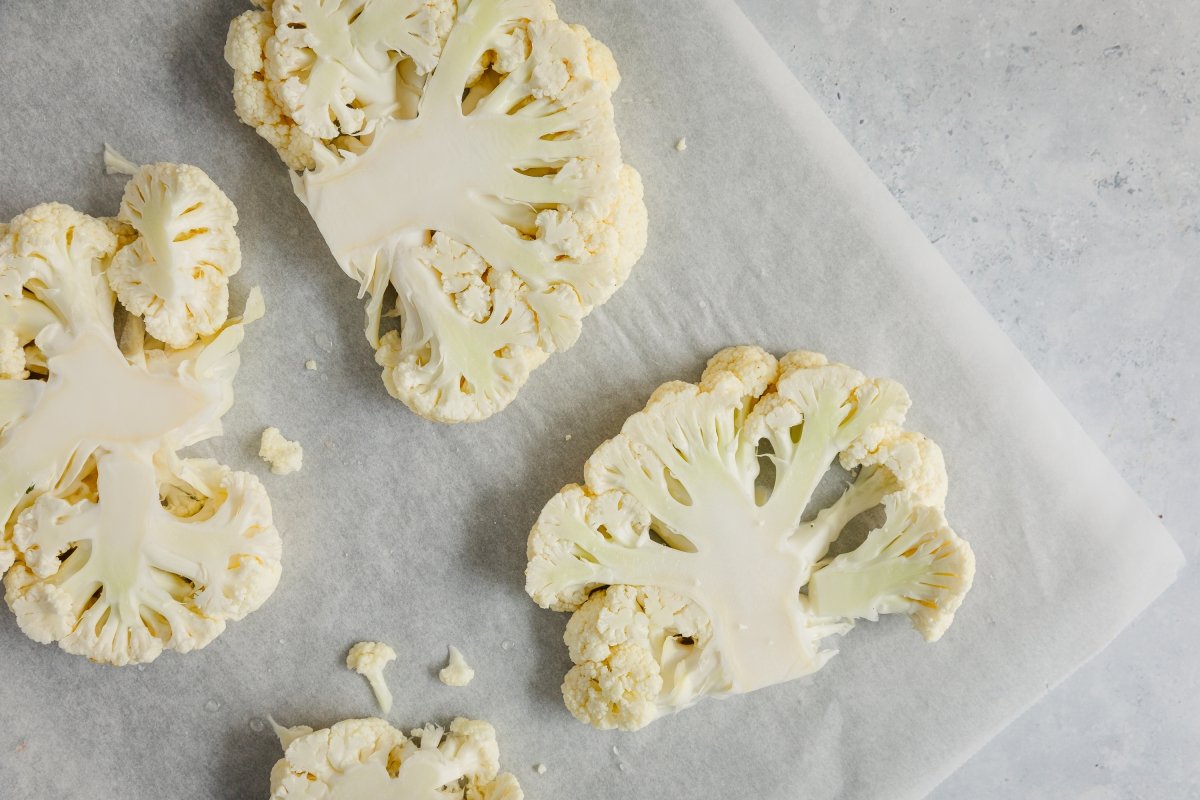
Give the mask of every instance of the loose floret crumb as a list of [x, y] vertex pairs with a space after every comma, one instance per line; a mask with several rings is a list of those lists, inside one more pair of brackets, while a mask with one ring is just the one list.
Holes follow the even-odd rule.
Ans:
[[310, 359], [305, 362], [305, 369], [311, 371], [316, 371], [318, 367], [315, 360]]
[[545, 764], [541, 763], [535, 765], [534, 769], [537, 774], [542, 775], [546, 774], [547, 768]]
[[675, 149], [679, 152], [684, 152], [687, 148], [687, 142], [686, 137], [682, 137], [675, 143]]
[[439, 678], [444, 685], [456, 687], [463, 687], [470, 683], [475, 674], [474, 670], [468, 665], [462, 654], [456, 647], [450, 646], [448, 665], [439, 672]]
[[272, 474], [285, 475], [299, 471], [303, 464], [303, 449], [299, 442], [288, 440], [281, 433], [278, 428], [270, 427], [263, 431], [260, 446], [259, 454], [271, 467]]

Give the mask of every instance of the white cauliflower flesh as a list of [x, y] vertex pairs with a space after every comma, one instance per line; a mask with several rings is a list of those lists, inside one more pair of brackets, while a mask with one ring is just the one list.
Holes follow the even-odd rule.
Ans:
[[523, 793], [514, 775], [499, 772], [499, 752], [493, 727], [485, 722], [457, 717], [447, 731], [431, 725], [416, 730], [408, 737], [381, 719], [354, 719], [340, 722], [325, 730], [284, 729], [285, 756], [276, 764], [271, 774], [272, 800], [478, 800], [523, 800]]
[[388, 663], [396, 659], [397, 655], [392, 647], [382, 642], [359, 642], [352, 647], [347, 655], [346, 667], [367, 678], [380, 708], [385, 714], [390, 712], [393, 701], [393, 697], [384, 677], [383, 672]]
[[117, 218], [137, 231], [137, 239], [116, 253], [106, 275], [123, 306], [131, 313], [144, 318], [147, 332], [174, 348], [188, 347], [197, 337], [213, 335], [226, 321], [228, 306], [228, 280], [241, 268], [240, 245], [234, 230], [238, 218], [234, 205], [204, 172], [191, 165], [157, 164], [138, 168], [127, 186]]
[[[119, 665], [152, 661], [164, 648], [184, 652], [205, 646], [233, 621], [258, 608], [274, 590], [280, 575], [280, 539], [273, 523], [270, 501], [258, 479], [208, 460], [179, 458], [179, 449], [221, 434], [220, 418], [231, 405], [244, 325], [262, 315], [262, 296], [252, 291], [244, 319], [229, 321], [222, 301], [219, 328], [180, 350], [146, 337], [141, 319], [118, 310], [109, 277], [118, 260], [135, 271], [187, 260], [170, 250], [188, 250], [164, 216], [158, 229], [145, 220], [137, 232], [90, 217], [58, 203], [35, 207], [14, 219], [0, 240], [0, 330], [14, 337], [25, 366], [0, 378], [0, 572], [5, 572], [5, 599], [28, 637], [104, 663]], [[156, 241], [147, 251], [133, 249], [144, 237]], [[155, 265], [139, 261], [141, 252], [154, 253]]]
[[474, 669], [469, 666], [461, 652], [455, 646], [449, 646], [448, 664], [439, 671], [439, 679], [443, 684], [453, 687], [464, 687], [472, 681], [475, 675]]
[[268, 427], [261, 434], [259, 456], [269, 464], [273, 473], [279, 475], [287, 475], [299, 471], [303, 465], [303, 448], [299, 442], [289, 440], [283, 436], [280, 430], [274, 427]]
[[[292, 180], [341, 267], [369, 296], [366, 331], [390, 393], [424, 417], [448, 423], [484, 419], [508, 405], [536, 366], [577, 339], [583, 317], [621, 286], [646, 245], [646, 213], [639, 174], [622, 162], [610, 98], [620, 80], [610, 52], [584, 29], [560, 21], [551, 0], [370, 0], [273, 0], [233, 21], [225, 54], [234, 71], [238, 115], [272, 143], [296, 173]], [[385, 332], [384, 321], [395, 317], [400, 322]]]
[[[526, 591], [543, 607], [573, 612], [565, 636], [574, 665], [562, 686], [566, 705], [577, 718], [600, 728], [636, 729], [705, 698], [744, 693], [816, 672], [833, 654], [821, 641], [881, 614], [904, 614], [929, 642], [943, 635], [974, 579], [973, 551], [949, 527], [943, 515], [947, 481], [941, 452], [931, 440], [900, 427], [910, 403], [906, 391], [892, 380], [871, 378], [818, 354], [796, 351], [778, 360], [757, 347], [735, 347], [716, 354], [698, 385], [675, 382], [660, 387], [617, 437], [601, 445], [585, 465], [585, 486], [569, 485], [548, 503], [529, 537]], [[850, 522], [881, 505], [887, 518], [861, 545], [830, 560], [829, 551]], [[836, 458], [855, 478], [833, 503], [818, 510], [813, 496]]]

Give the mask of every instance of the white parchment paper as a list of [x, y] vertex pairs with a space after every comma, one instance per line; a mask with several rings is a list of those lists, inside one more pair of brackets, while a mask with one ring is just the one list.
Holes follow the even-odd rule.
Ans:
[[[246, 267], [236, 280], [239, 298], [252, 283], [264, 287], [269, 315], [249, 332], [226, 437], [199, 450], [265, 476], [285, 539], [285, 577], [272, 601], [198, 654], [165, 656], [145, 669], [99, 667], [24, 638], [7, 610], [0, 612], [0, 798], [263, 798], [278, 749], [262, 719], [318, 725], [377, 712], [365, 681], [342, 668], [346, 648], [361, 637], [388, 640], [401, 654], [389, 671], [401, 728], [463, 714], [487, 718], [499, 728], [503, 761], [538, 798], [899, 798], [920, 796], [1017, 714], [1107, 643], [1171, 581], [1182, 560], [1174, 544], [729, 0], [562, 0], [560, 10], [611, 45], [625, 74], [616, 107], [628, 161], [643, 171], [652, 221], [650, 246], [626, 287], [588, 321], [578, 346], [539, 369], [512, 408], [485, 424], [449, 428], [424, 422], [386, 396], [364, 338], [354, 284], [340, 274], [268, 146], [235, 120], [221, 51], [228, 20], [244, 8], [239, 0], [2, 1], [0, 18], [0, 219], [50, 199], [96, 214], [114, 214], [124, 181], [100, 174], [100, 143], [106, 140], [137, 161], [180, 160], [204, 167], [239, 206]], [[580, 479], [583, 460], [664, 380], [696, 378], [706, 358], [722, 346], [751, 341], [780, 353], [801, 346], [905, 383], [914, 399], [910, 423], [943, 445], [952, 478], [947, 514], [979, 557], [976, 586], [943, 642], [927, 647], [902, 619], [861, 626], [826, 670], [808, 679], [725, 702], [710, 702], [634, 734], [597, 733], [573, 721], [562, 706], [557, 687], [570, 663], [560, 638], [567, 617], [537, 609], [522, 592], [525, 536], [542, 505], [563, 483]], [[304, 442], [305, 469], [295, 477], [272, 477], [255, 457], [258, 433], [269, 424]], [[478, 673], [466, 689], [445, 689], [435, 678], [451, 642], [461, 648]]]

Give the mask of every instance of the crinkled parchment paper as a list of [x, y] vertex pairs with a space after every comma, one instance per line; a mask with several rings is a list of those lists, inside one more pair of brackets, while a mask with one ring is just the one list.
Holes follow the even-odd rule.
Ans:
[[[269, 315], [249, 332], [226, 438], [197, 449], [265, 476], [285, 540], [285, 577], [273, 600], [198, 654], [165, 656], [145, 669], [100, 667], [26, 640], [7, 611], [0, 613], [0, 797], [193, 799], [264, 797], [278, 749], [262, 719], [319, 725], [376, 711], [365, 681], [342, 667], [346, 647], [364, 637], [388, 640], [401, 654], [388, 673], [397, 698], [392, 720], [404, 727], [467, 713], [497, 724], [505, 765], [519, 775], [531, 799], [678, 798], [904, 798], [924, 793], [1012, 718], [1104, 645], [1171, 581], [1182, 560], [1176, 546], [729, 0], [563, 0], [560, 11], [612, 45], [625, 76], [616, 107], [628, 161], [643, 171], [652, 221], [650, 246], [625, 289], [588, 320], [578, 346], [539, 369], [513, 407], [485, 424], [450, 428], [422, 421], [386, 396], [364, 338], [355, 285], [339, 273], [270, 148], [234, 118], [222, 50], [227, 21], [244, 7], [236, 0], [2, 2], [0, 11], [0, 217], [6, 219], [42, 200], [61, 200], [96, 215], [116, 212], [123, 181], [100, 173], [102, 140], [136, 160], [177, 160], [205, 168], [240, 207], [245, 266], [235, 287], [263, 286]], [[841, 642], [841, 655], [814, 677], [725, 702], [709, 702], [636, 734], [598, 733], [575, 722], [562, 707], [558, 687], [569, 662], [560, 638], [567, 617], [537, 609], [522, 590], [526, 534], [544, 502], [564, 483], [580, 479], [583, 460], [664, 380], [696, 378], [706, 358], [722, 346], [750, 341], [780, 352], [801, 346], [905, 383], [914, 399], [910, 423], [942, 444], [951, 473], [948, 516], [978, 553], [977, 584], [943, 642], [927, 647], [902, 619], [864, 625]], [[291, 477], [271, 476], [255, 456], [258, 433], [270, 424], [306, 445], [305, 470]], [[435, 677], [451, 642], [462, 649], [478, 676], [465, 690], [442, 687]]]

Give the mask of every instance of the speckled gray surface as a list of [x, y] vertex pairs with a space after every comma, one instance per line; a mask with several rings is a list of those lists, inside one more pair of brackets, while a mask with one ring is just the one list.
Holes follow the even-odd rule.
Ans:
[[1190, 561], [1179, 581], [1108, 649], [1011, 726], [934, 793], [936, 800], [1006, 798], [1195, 798], [1200, 796], [1200, 630], [1194, 618], [1200, 605], [1200, 502], [1195, 455], [1200, 439], [1200, 187], [1200, 6], [1193, 4], [1068, 0], [1059, 3], [910, 0], [739, 0], [745, 11], [1123, 474], [1170, 527]]

